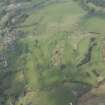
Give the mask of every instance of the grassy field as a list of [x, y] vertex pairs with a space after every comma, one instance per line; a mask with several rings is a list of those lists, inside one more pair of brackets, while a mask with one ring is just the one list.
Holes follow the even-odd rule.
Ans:
[[[43, 104], [46, 105], [69, 105], [70, 102], [75, 102], [77, 97], [72, 92], [74, 88], [70, 82], [67, 86], [61, 83], [64, 79], [68, 81], [73, 80], [82, 82], [92, 85], [90, 86], [95, 86], [98, 82], [98, 77], [94, 74], [93, 70], [95, 70], [100, 73], [100, 77], [104, 78], [104, 74], [105, 74], [104, 70], [105, 68], [102, 56], [102, 42], [103, 38], [102, 34], [98, 35], [94, 33], [104, 33], [104, 18], [103, 18], [96, 16], [89, 16], [91, 17], [85, 19], [86, 12], [82, 10], [79, 6], [79, 5], [72, 1], [68, 1], [63, 3], [62, 2], [56, 3], [54, 3], [43, 8], [38, 10], [27, 18], [27, 20], [21, 25], [27, 26], [32, 24], [36, 24], [29, 27], [24, 27], [20, 29], [23, 30], [28, 33], [28, 36], [23, 39], [22, 40], [22, 45], [28, 47], [24, 50], [27, 50], [26, 56], [27, 59], [25, 74], [28, 85], [30, 87], [34, 90], [30, 95], [33, 94], [32, 95], [29, 100], [33, 100], [32, 103], [33, 104], [37, 103], [39, 105]], [[86, 53], [87, 53], [90, 46], [91, 46], [90, 41], [91, 37], [96, 37], [96, 44], [97, 44], [92, 50], [91, 56], [91, 60], [88, 62], [78, 67], [77, 66], [85, 57]], [[24, 105], [26, 104], [25, 101], [27, 102], [28, 92], [25, 97], [21, 98], [20, 101]], [[37, 92], [36, 93], [35, 89], [39, 88], [43, 89]], [[61, 65], [63, 67], [64, 64], [64, 68], [60, 68]], [[34, 102], [33, 98], [37, 99]], [[88, 33], [90, 32], [95, 32], [93, 33]], [[77, 84], [76, 87], [78, 87]], [[34, 96], [37, 95], [39, 96]]]
[[103, 33], [105, 32], [104, 30], [105, 24], [105, 20], [104, 22], [105, 17], [104, 16], [100, 16], [96, 15], [98, 16], [91, 16], [87, 19], [85, 20], [84, 18], [83, 22], [84, 21], [82, 25], [82, 28], [90, 32]]
[[[11, 86], [17, 85], [16, 86], [8, 89], [6, 93], [9, 93], [10, 99], [8, 99], [7, 104], [8, 105], [12, 99], [11, 95], [17, 94], [16, 89], [18, 87], [17, 91], [20, 92], [20, 96], [16, 101], [16, 105], [39, 105], [43, 104], [44, 105], [68, 105], [72, 102], [75, 103], [78, 97], [75, 92], [75, 88], [80, 88], [81, 83], [83, 86], [87, 84], [91, 87], [96, 86], [98, 82], [99, 82], [105, 78], [105, 70], [104, 61], [102, 53], [104, 39], [104, 35], [105, 17], [97, 15], [91, 16], [87, 15], [86, 11], [83, 11], [81, 7], [75, 2], [71, 0], [63, 0], [60, 2], [54, 2], [45, 6], [43, 6], [36, 10], [27, 18], [25, 22], [20, 25], [21, 27], [16, 29], [25, 32], [25, 37], [18, 39], [16, 43], [17, 49], [15, 52], [11, 51], [7, 51], [8, 56], [9, 68], [14, 71], [20, 70], [15, 74], [13, 81], [12, 79]], [[32, 4], [37, 4], [45, 0], [32, 0]], [[21, 91], [24, 89], [25, 93]], [[73, 82], [75, 80], [77, 84]]]

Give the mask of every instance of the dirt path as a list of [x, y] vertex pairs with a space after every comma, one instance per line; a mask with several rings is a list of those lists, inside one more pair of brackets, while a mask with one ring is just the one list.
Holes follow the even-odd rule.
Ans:
[[105, 83], [102, 84], [98, 87], [94, 88], [90, 91], [84, 95], [80, 98], [77, 105], [105, 105]]

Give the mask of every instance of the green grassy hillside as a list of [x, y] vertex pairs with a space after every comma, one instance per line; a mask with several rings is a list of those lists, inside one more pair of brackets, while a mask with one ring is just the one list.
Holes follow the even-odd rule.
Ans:
[[[22, 34], [18, 33], [18, 37], [16, 37], [15, 43], [15, 47], [11, 47], [14, 43], [8, 47], [0, 47], [0, 52], [5, 54], [8, 65], [6, 68], [2, 68], [2, 63], [0, 63], [0, 82], [1, 84], [0, 91], [2, 95], [0, 95], [0, 105], [60, 105], [68, 105], [71, 103], [75, 104], [80, 96], [84, 93], [91, 88], [96, 86], [105, 79], [105, 54], [104, 50], [105, 50], [104, 44], [105, 38], [104, 34], [105, 30], [104, 31], [105, 21], [104, 23], [105, 17], [102, 15], [97, 14], [93, 15], [89, 14], [80, 7], [80, 5], [72, 0], [31, 0], [25, 12], [27, 12], [28, 16], [25, 20], [21, 22], [11, 26], [16, 31], [22, 32]], [[1, 37], [1, 42], [6, 40], [5, 35]], [[5, 24], [1, 22], [0, 22], [0, 23]]]

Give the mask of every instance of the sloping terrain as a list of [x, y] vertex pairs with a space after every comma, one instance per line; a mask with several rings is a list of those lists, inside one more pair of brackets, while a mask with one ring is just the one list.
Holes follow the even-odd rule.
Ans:
[[0, 1], [0, 2], [1, 7], [0, 16], [0, 78], [0, 105], [62, 105], [67, 105], [71, 104], [84, 105], [97, 105], [104, 101], [105, 93], [104, 95], [105, 64], [105, 32], [104, 28], [105, 24], [105, 15], [97, 13], [91, 14], [81, 8], [79, 4], [73, 0], [10, 0]]
[[105, 103], [105, 83], [103, 83], [99, 86], [91, 89], [92, 90], [88, 92], [80, 98], [77, 105], [104, 105]]

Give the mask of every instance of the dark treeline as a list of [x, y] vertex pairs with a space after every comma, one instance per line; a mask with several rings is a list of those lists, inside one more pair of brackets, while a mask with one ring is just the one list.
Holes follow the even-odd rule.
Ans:
[[104, 12], [103, 11], [105, 8], [105, 0], [73, 0], [76, 1], [80, 4], [83, 9], [90, 12], [91, 13], [98, 12], [96, 11], [100, 12]]

